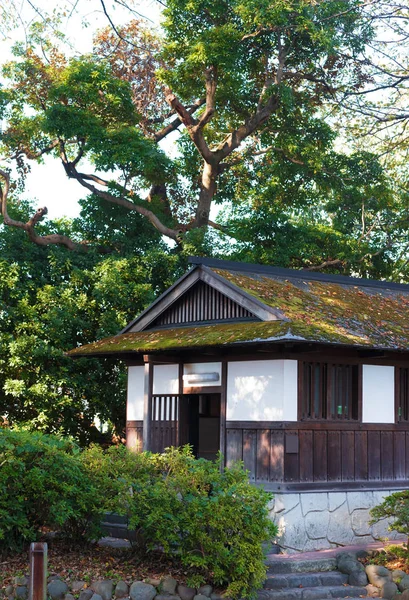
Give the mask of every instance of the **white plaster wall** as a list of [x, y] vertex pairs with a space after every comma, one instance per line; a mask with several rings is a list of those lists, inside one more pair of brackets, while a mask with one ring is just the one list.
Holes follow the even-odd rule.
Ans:
[[270, 506], [271, 510], [270, 516], [278, 526], [279, 532], [276, 540], [286, 553], [310, 551], [348, 545], [362, 545], [378, 541], [384, 538], [392, 540], [407, 538], [394, 532], [388, 531], [388, 522], [382, 521], [373, 525], [369, 525], [370, 516], [369, 512], [371, 508], [381, 503], [384, 498], [397, 490], [387, 491], [380, 491], [321, 492], [303, 493], [276, 494]]
[[179, 368], [177, 364], [171, 365], [155, 365], [153, 368], [153, 395], [179, 394]]
[[245, 361], [229, 362], [227, 368], [227, 409], [226, 416], [227, 420], [244, 421], [297, 421], [297, 361], [291, 360], [267, 360], [265, 361]]
[[363, 396], [362, 421], [365, 423], [395, 423], [395, 397], [394, 366], [363, 365], [363, 391], [362, 389]]
[[132, 366], [128, 368], [127, 391], [127, 420], [143, 420], [144, 412], [144, 366]]
[[218, 381], [203, 382], [193, 383], [189, 382], [184, 379], [184, 387], [196, 387], [194, 386], [204, 387], [221, 386], [221, 362], [210, 362], [208, 363], [196, 363], [184, 364], [184, 368], [183, 373], [185, 375], [191, 374], [210, 373], [216, 372], [220, 376]]

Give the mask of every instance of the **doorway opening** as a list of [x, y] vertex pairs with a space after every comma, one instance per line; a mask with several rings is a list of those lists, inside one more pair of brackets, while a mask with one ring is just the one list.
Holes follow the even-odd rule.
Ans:
[[199, 394], [190, 394], [182, 396], [180, 404], [180, 445], [189, 444], [192, 446], [194, 455], [198, 458], [204, 458], [210, 460], [215, 460], [220, 447], [220, 415], [221, 395], [213, 393], [209, 394], [201, 393]]

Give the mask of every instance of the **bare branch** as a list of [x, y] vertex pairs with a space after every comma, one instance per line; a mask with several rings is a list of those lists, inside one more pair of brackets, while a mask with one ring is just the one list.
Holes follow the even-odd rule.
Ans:
[[87, 245], [76, 243], [66, 236], [61, 234], [50, 234], [42, 236], [35, 233], [35, 227], [48, 212], [46, 207], [39, 208], [33, 216], [25, 223], [11, 218], [8, 213], [7, 206], [8, 196], [10, 188], [10, 177], [8, 172], [0, 169], [0, 176], [3, 180], [3, 184], [0, 188], [0, 206], [4, 224], [7, 226], [18, 228], [25, 231], [31, 241], [40, 246], [57, 245], [61, 245], [72, 251], [81, 249], [87, 251]]

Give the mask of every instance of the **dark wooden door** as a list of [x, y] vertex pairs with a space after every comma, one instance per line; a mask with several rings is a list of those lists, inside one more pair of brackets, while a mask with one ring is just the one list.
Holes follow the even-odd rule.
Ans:
[[179, 438], [179, 426], [180, 404], [180, 399], [179, 395], [152, 395], [152, 402], [151, 429], [151, 448], [152, 452], [162, 453], [168, 447], [180, 445]]

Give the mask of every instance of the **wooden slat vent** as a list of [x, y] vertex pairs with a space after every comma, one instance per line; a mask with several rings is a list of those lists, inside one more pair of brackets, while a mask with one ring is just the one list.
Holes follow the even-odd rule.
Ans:
[[244, 321], [242, 320], [259, 321], [257, 317], [245, 308], [241, 306], [217, 290], [201, 281], [199, 281], [187, 292], [158, 317], [150, 326], [149, 328], [172, 325], [205, 322], [236, 320]]

